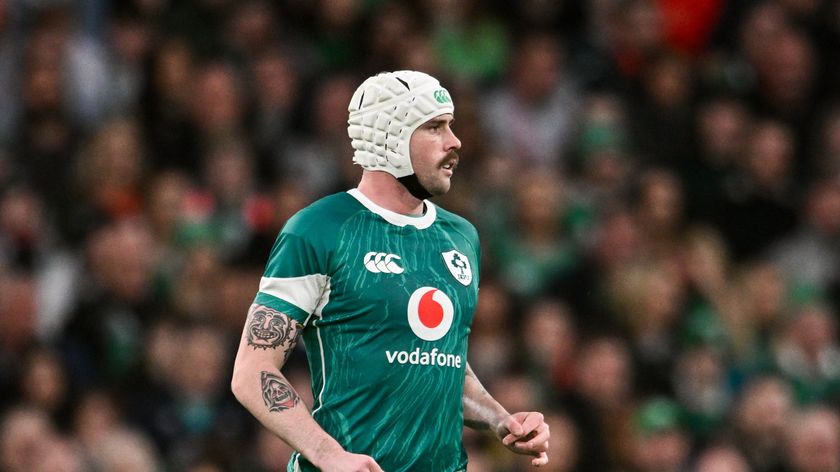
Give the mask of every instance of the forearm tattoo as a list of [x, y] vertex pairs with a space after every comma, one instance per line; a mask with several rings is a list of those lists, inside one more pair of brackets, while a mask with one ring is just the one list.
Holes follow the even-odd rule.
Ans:
[[[281, 313], [264, 306], [258, 306], [253, 309], [248, 321], [247, 334], [247, 343], [255, 349], [274, 349], [281, 345], [286, 344], [288, 340], [294, 341], [291, 337], [293, 329], [293, 321], [289, 318]], [[291, 341], [288, 351], [295, 344]]]
[[475, 429], [489, 429], [493, 427], [489, 418], [492, 413], [489, 410], [483, 403], [488, 399], [492, 401], [492, 397], [483, 386], [468, 364], [466, 370], [464, 397], [464, 422], [466, 426]]
[[271, 373], [266, 371], [261, 371], [261, 377], [262, 393], [263, 399], [270, 412], [274, 412], [283, 411], [292, 408], [299, 403], [300, 398], [289, 384], [280, 377]]

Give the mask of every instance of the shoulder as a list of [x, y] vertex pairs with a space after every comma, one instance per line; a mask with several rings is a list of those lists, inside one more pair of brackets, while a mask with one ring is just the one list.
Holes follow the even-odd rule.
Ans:
[[349, 220], [356, 214], [364, 209], [359, 203], [346, 192], [340, 192], [322, 198], [302, 209], [289, 219], [281, 232], [288, 234], [293, 234], [298, 236], [334, 234]]
[[461, 216], [436, 205], [436, 209], [438, 222], [448, 230], [459, 232], [466, 238], [471, 241], [477, 242], [479, 238], [477, 230], [473, 224], [465, 218]]

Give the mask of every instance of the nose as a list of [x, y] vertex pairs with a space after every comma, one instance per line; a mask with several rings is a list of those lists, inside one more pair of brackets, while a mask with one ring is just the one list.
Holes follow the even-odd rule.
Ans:
[[447, 151], [456, 150], [461, 149], [461, 143], [460, 139], [456, 136], [451, 128], [447, 127], [448, 133], [446, 144], [447, 148], [446, 146]]

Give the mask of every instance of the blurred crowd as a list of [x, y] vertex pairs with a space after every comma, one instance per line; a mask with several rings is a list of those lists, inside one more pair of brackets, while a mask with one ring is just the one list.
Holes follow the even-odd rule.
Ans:
[[[511, 411], [541, 409], [552, 426], [550, 471], [637, 472], [836, 472], [840, 470], [840, 51], [840, 2], [833, 0], [414, 0], [0, 0], [0, 471], [279, 471], [291, 450], [257, 424], [229, 392], [232, 359], [271, 244], [287, 217], [316, 198], [353, 187], [359, 177], [346, 132], [347, 104], [358, 82], [381, 70], [416, 69], [438, 76], [454, 96], [462, 160], [451, 192], [436, 203], [467, 217], [477, 225], [483, 244], [481, 294], [470, 341], [470, 363], [491, 393]], [[466, 430], [471, 472], [528, 471], [527, 460], [502, 451], [496, 440]], [[305, 354], [298, 348], [289, 361], [288, 376], [311, 405]]]

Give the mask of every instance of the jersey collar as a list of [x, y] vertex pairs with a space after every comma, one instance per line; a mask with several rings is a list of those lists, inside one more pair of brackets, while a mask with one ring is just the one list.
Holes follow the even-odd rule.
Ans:
[[346, 191], [370, 211], [380, 216], [388, 222], [394, 225], [402, 227], [407, 226], [413, 226], [419, 229], [426, 229], [434, 223], [436, 218], [436, 206], [427, 200], [423, 200], [426, 210], [424, 215], [415, 217], [401, 214], [384, 208], [378, 205], [372, 201], [356, 188]]

